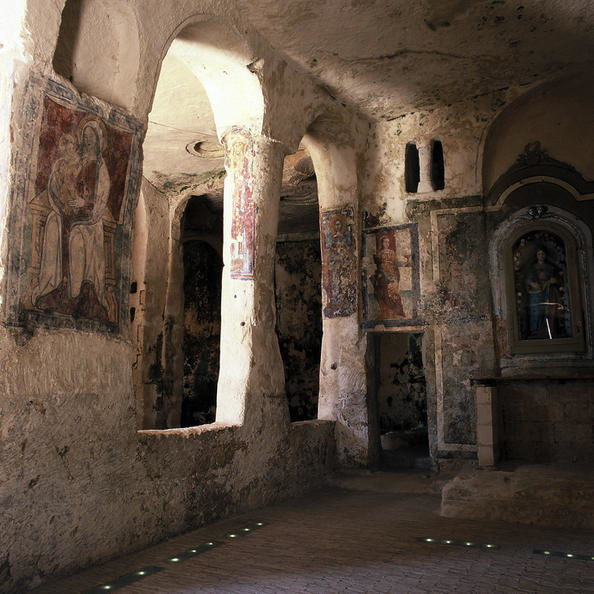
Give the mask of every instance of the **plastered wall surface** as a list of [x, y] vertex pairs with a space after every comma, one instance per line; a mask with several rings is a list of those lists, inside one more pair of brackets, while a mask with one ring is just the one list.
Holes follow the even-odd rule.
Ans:
[[[493, 293], [502, 290], [505, 271], [492, 265], [494, 245], [493, 238], [496, 228], [523, 207], [542, 202], [574, 212], [583, 224], [589, 225], [590, 217], [587, 204], [556, 191], [544, 192], [526, 188], [521, 197], [499, 206], [486, 206], [484, 197], [500, 176], [517, 163], [529, 164], [531, 159], [519, 161], [528, 144], [540, 140], [542, 150], [553, 159], [573, 167], [589, 180], [589, 167], [580, 144], [588, 135], [569, 130], [574, 125], [589, 127], [590, 117], [583, 108], [589, 101], [590, 83], [581, 78], [536, 88], [531, 84], [503, 89], [436, 109], [422, 110], [371, 126], [363, 176], [362, 209], [367, 222], [376, 234], [412, 220], [418, 225], [420, 279], [419, 320], [425, 329], [434, 329], [433, 339], [425, 345], [426, 364], [431, 367], [427, 379], [430, 426], [436, 429], [433, 451], [443, 457], [474, 456], [475, 442], [474, 390], [470, 378], [499, 374], [503, 367], [507, 373], [542, 373], [543, 365], [556, 365], [555, 370], [568, 372], [568, 357], [510, 356], [503, 337], [507, 335], [510, 319], [500, 311], [493, 311]], [[406, 193], [404, 185], [405, 146], [412, 141], [419, 147], [421, 178], [428, 173], [422, 164], [432, 140], [440, 140], [444, 147], [445, 189], [437, 191], [420, 187], [418, 193]], [[593, 364], [589, 355], [580, 355], [570, 365], [588, 369]], [[400, 263], [400, 290], [406, 290], [402, 274], [404, 269]], [[405, 323], [394, 320], [382, 330]], [[494, 314], [498, 320], [497, 333], [492, 328]], [[589, 283], [589, 271], [582, 275], [583, 282]], [[589, 293], [583, 296], [587, 304], [591, 298]]]
[[504, 446], [506, 458], [513, 460], [521, 460], [535, 463], [542, 462], [567, 464], [576, 463], [588, 463], [592, 458], [592, 433], [591, 420], [593, 416], [592, 405], [592, 382], [585, 380], [570, 382], [535, 382], [529, 385], [525, 382], [505, 386], [500, 392], [502, 401], [503, 420], [505, 439]]
[[[208, 431], [192, 430], [156, 434], [136, 432], [134, 397], [131, 382], [132, 351], [128, 343], [107, 338], [64, 331], [47, 335], [39, 334], [19, 348], [2, 349], [3, 392], [1, 434], [3, 441], [1, 507], [2, 511], [3, 591], [10, 592], [37, 583], [46, 576], [70, 570], [135, 549], [225, 515], [281, 497], [316, 483], [332, 464], [332, 424], [319, 422], [289, 427], [278, 423], [278, 416], [263, 408], [259, 423], [249, 428], [210, 426]], [[14, 340], [4, 332], [4, 346]], [[48, 366], [48, 359], [58, 364]]]

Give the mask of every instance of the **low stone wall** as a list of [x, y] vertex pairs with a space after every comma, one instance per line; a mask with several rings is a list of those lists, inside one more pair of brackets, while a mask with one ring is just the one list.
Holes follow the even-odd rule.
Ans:
[[[322, 485], [335, 464], [334, 423], [326, 420], [289, 424], [285, 398], [262, 395], [242, 426], [217, 424], [159, 431], [136, 431], [135, 404], [130, 378], [130, 348], [126, 343], [95, 336], [84, 339], [69, 332], [33, 337], [28, 346], [30, 369], [43, 369], [43, 373], [12, 378], [7, 372], [2, 379], [12, 380], [15, 394], [4, 393], [0, 410], [0, 436], [2, 443], [0, 468], [0, 592], [23, 592], [51, 577], [67, 573], [133, 551], [214, 520], [292, 496]], [[65, 364], [44, 370], [41, 362], [59, 350], [64, 361], [76, 361], [76, 374]], [[15, 358], [4, 367], [16, 374], [24, 365]], [[83, 393], [76, 384], [88, 387]]]
[[442, 491], [441, 516], [500, 521], [555, 527], [594, 529], [594, 468], [590, 466], [572, 466], [535, 465], [519, 467], [514, 471], [479, 470], [461, 474], [445, 485]]

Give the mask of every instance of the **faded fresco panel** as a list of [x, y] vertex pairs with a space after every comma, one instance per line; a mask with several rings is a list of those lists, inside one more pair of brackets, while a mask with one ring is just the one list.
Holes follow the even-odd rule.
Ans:
[[[41, 95], [31, 99], [26, 112], [37, 122], [28, 155], [21, 155], [21, 164], [27, 163], [30, 173], [27, 183], [16, 187], [21, 191], [14, 198], [12, 237], [21, 236], [21, 242], [12, 244], [12, 260], [19, 263], [11, 271], [14, 302], [10, 305], [18, 323], [81, 327], [117, 331], [126, 305], [123, 301], [127, 292], [122, 282], [122, 261], [129, 258], [127, 247], [130, 231], [130, 211], [138, 190], [138, 156], [140, 124], [132, 118], [109, 109], [103, 110], [91, 100], [78, 99], [71, 91], [52, 81], [43, 84]], [[30, 87], [33, 93], [42, 81], [36, 80]], [[15, 248], [20, 245], [20, 254]]]
[[378, 325], [391, 326], [418, 324], [417, 315], [419, 292], [418, 243], [416, 224], [367, 229], [363, 232], [363, 283], [364, 327], [373, 327]]
[[330, 318], [350, 316], [355, 313], [357, 308], [356, 298], [357, 292], [357, 260], [355, 239], [353, 234], [354, 218], [352, 206], [339, 209], [323, 211], [321, 219], [322, 235], [321, 241], [322, 251], [322, 271], [324, 302], [323, 312], [325, 317]]
[[227, 159], [226, 166], [227, 172], [232, 176], [233, 182], [231, 239], [231, 267], [230, 276], [235, 279], [248, 280], [253, 279], [254, 273], [255, 249], [255, 221], [256, 211], [253, 194], [253, 184], [252, 165], [254, 157], [254, 150], [253, 141], [246, 131], [234, 130], [225, 139]]

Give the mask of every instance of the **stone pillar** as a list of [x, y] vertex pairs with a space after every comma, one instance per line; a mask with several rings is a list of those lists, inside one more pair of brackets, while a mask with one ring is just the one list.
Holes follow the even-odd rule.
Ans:
[[217, 422], [236, 424], [248, 423], [263, 416], [264, 409], [273, 411], [288, 422], [288, 410], [284, 397], [284, 370], [275, 330], [274, 265], [280, 191], [285, 147], [281, 144], [265, 137], [255, 136], [245, 130], [233, 128], [224, 138], [226, 176], [224, 191], [224, 228], [221, 336], [221, 353], [217, 403]]
[[419, 156], [420, 178], [418, 186], [417, 193], [425, 193], [433, 191], [431, 176], [432, 145], [431, 141], [426, 141], [422, 144], [419, 144], [418, 148], [419, 152]]
[[340, 129], [331, 128], [309, 134], [307, 147], [315, 166], [320, 206], [320, 238], [322, 262], [322, 289], [323, 327], [318, 414], [318, 419], [334, 421], [338, 463], [349, 466], [364, 466], [370, 464], [370, 442], [366, 371], [365, 366], [366, 334], [361, 331], [358, 318], [359, 278], [359, 235], [357, 157], [355, 138], [345, 138]]
[[477, 443], [478, 461], [480, 467], [492, 467], [499, 461], [500, 457], [499, 428], [499, 412], [497, 402], [497, 386], [484, 383], [476, 385], [477, 428]]

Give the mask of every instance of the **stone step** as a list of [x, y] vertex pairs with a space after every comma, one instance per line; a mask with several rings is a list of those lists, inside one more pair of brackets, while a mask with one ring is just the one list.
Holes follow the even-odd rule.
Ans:
[[448, 517], [488, 520], [502, 520], [507, 522], [563, 528], [577, 528], [594, 530], [594, 467], [590, 465], [552, 465], [541, 464], [518, 466], [514, 468], [494, 470], [479, 470], [461, 473], [445, 485], [442, 491], [441, 515]]

